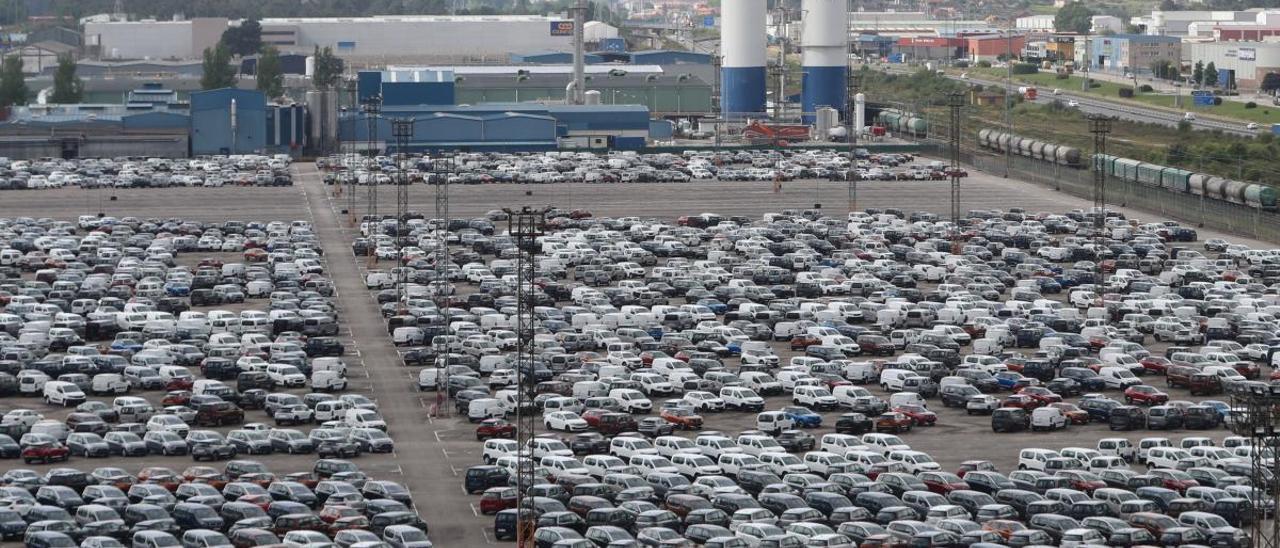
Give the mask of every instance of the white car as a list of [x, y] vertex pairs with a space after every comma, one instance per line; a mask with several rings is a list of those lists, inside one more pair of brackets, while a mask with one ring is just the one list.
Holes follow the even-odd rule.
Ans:
[[1246, 125], [1246, 128], [1250, 130], [1256, 130], [1259, 128], [1259, 124], [1255, 123], [1256, 122], [1251, 122]]
[[587, 430], [589, 426], [585, 420], [581, 418], [578, 414], [571, 411], [558, 411], [547, 414], [544, 418], [544, 425], [550, 430], [555, 430], [567, 432], [582, 432]]
[[1080, 103], [1076, 100], [1072, 99], [1067, 102], [1067, 106], [1071, 108], [1078, 108]]
[[148, 432], [157, 432], [162, 431], [174, 433], [181, 437], [185, 438], [189, 431], [189, 426], [176, 415], [168, 414], [159, 414], [150, 418], [146, 424], [146, 428]]
[[710, 392], [700, 391], [690, 391], [684, 395], [683, 400], [694, 407], [697, 411], [722, 411], [725, 407], [725, 401], [721, 398]]

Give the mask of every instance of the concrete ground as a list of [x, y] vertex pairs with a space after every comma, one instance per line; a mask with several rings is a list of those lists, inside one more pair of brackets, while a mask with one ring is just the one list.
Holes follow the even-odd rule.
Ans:
[[[402, 367], [371, 294], [363, 285], [360, 271], [369, 265], [349, 254], [353, 233], [347, 214], [348, 196], [333, 197], [334, 187], [324, 187], [312, 165], [296, 166], [296, 186], [288, 188], [252, 188], [113, 190], [67, 189], [0, 193], [0, 217], [26, 216], [71, 219], [83, 214], [214, 220], [270, 220], [311, 219], [322, 241], [331, 275], [337, 286], [345, 338], [355, 347], [369, 375], [355, 384], [377, 400], [398, 446], [395, 454], [363, 457], [355, 461], [374, 477], [400, 481], [410, 488], [438, 546], [473, 547], [493, 544], [491, 517], [477, 515], [478, 497], [462, 494], [460, 472], [480, 461], [480, 444], [474, 440], [473, 425], [462, 419], [431, 416], [438, 394], [416, 391], [416, 369]], [[479, 216], [492, 209], [536, 205], [589, 209], [599, 216], [637, 216], [668, 219], [705, 212], [756, 216], [769, 211], [812, 208], [818, 202], [826, 210], [843, 215], [850, 206], [846, 183], [801, 181], [787, 183], [779, 195], [772, 192], [770, 183], [712, 182], [671, 184], [589, 185], [585, 184], [460, 186], [450, 189], [451, 216]], [[917, 429], [903, 436], [913, 447], [933, 454], [948, 470], [967, 459], [990, 459], [1006, 471], [1012, 468], [1019, 447], [1093, 446], [1097, 439], [1112, 435], [1105, 426], [1091, 425], [1053, 433], [991, 434], [987, 417], [970, 417], [937, 404], [939, 426]], [[974, 173], [963, 182], [961, 211], [1012, 207], [1055, 212], [1091, 207], [1091, 203], [1035, 185]], [[887, 207], [950, 214], [947, 182], [860, 182], [857, 207]], [[189, 458], [148, 457], [140, 459], [76, 460], [74, 466], [120, 465], [132, 471], [151, 465], [168, 466], [179, 471], [192, 463]], [[754, 415], [731, 412], [709, 416], [706, 428], [732, 432], [754, 427]], [[309, 470], [311, 457], [271, 456], [261, 459], [278, 472]], [[411, 210], [430, 216], [433, 212], [434, 188], [420, 185], [411, 188]], [[378, 211], [386, 215], [395, 211], [395, 188], [381, 187]], [[1131, 432], [1129, 437], [1199, 435], [1203, 432]], [[826, 413], [826, 423], [814, 435], [830, 432], [836, 413]], [[367, 212], [363, 192], [358, 192], [355, 214]], [[1125, 214], [1153, 221], [1152, 215], [1125, 209]], [[1170, 393], [1174, 399], [1190, 399], [1181, 390]], [[782, 398], [773, 398], [771, 409], [786, 403]], [[1225, 235], [1201, 231], [1201, 239]], [[251, 412], [250, 420], [264, 420], [260, 412]], [[1256, 247], [1268, 244], [1231, 238]], [[786, 361], [792, 354], [784, 348], [780, 353]]]

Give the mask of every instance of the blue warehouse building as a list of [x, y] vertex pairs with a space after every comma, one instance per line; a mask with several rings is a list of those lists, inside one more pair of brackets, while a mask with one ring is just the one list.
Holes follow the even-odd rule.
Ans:
[[370, 117], [358, 110], [342, 113], [338, 123], [338, 139], [359, 148], [398, 152], [395, 140], [391, 135], [391, 119], [412, 119], [414, 129], [407, 152], [422, 152], [443, 150], [538, 151], [562, 148], [599, 148], [638, 149], [644, 147], [650, 134], [649, 109], [642, 105], [571, 105], [537, 102], [484, 102], [467, 105], [455, 105], [457, 76], [452, 70], [414, 69], [397, 69], [385, 71], [368, 71], [357, 74], [357, 96], [363, 102], [375, 97], [382, 98], [381, 114], [373, 120], [371, 133]]
[[302, 105], [267, 105], [264, 94], [258, 91], [226, 88], [192, 93], [190, 99], [190, 139], [192, 155], [264, 153], [300, 153], [306, 145], [307, 111]]

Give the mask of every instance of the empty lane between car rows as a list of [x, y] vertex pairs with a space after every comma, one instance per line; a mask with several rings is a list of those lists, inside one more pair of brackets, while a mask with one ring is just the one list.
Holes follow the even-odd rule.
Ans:
[[493, 520], [479, 518], [466, 499], [459, 497], [461, 478], [456, 476], [470, 463], [451, 464], [448, 445], [449, 427], [438, 429], [429, 415], [434, 400], [417, 393], [410, 370], [400, 366], [401, 361], [388, 336], [377, 304], [364, 285], [360, 267], [350, 248], [351, 235], [344, 225], [345, 218], [334, 203], [344, 200], [330, 200], [314, 166], [307, 164], [294, 164], [295, 180], [305, 194], [305, 199], [312, 214], [314, 227], [328, 260], [329, 273], [336, 285], [338, 305], [343, 321], [350, 326], [352, 339], [368, 373], [373, 395], [397, 442], [395, 461], [402, 478], [396, 478], [412, 491], [417, 511], [431, 524], [430, 536], [437, 545], [455, 547], [485, 546], [492, 543], [492, 536], [483, 530]]

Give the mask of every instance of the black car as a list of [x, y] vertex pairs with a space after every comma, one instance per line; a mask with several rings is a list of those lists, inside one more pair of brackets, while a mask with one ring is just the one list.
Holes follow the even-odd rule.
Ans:
[[312, 337], [307, 340], [304, 349], [308, 357], [318, 357], [341, 356], [345, 353], [345, 349], [341, 341], [334, 337]]
[[871, 432], [874, 426], [873, 421], [867, 416], [861, 413], [846, 413], [841, 415], [836, 421], [835, 428], [836, 433], [844, 434], [859, 435]]
[[800, 452], [813, 450], [816, 444], [816, 440], [812, 434], [799, 430], [783, 430], [775, 439], [781, 447], [788, 452]]
[[660, 436], [671, 435], [674, 433], [674, 425], [659, 417], [647, 417], [638, 422], [637, 431], [649, 438], [655, 438]]
[[575, 455], [599, 454], [608, 452], [610, 440], [598, 433], [590, 432], [575, 435], [569, 442], [569, 446]]

